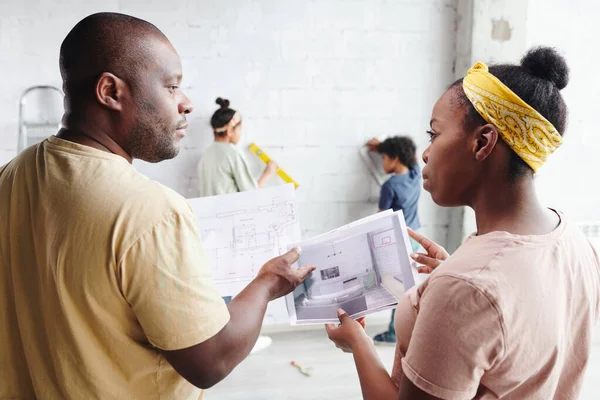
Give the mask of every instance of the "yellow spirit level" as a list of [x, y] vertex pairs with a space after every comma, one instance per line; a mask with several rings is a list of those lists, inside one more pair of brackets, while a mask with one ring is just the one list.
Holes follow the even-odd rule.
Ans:
[[[254, 143], [249, 145], [249, 150], [255, 154], [267, 165], [272, 159]], [[281, 179], [287, 183], [293, 183], [295, 188], [299, 186], [297, 182], [292, 179], [287, 173], [278, 167], [277, 174]]]

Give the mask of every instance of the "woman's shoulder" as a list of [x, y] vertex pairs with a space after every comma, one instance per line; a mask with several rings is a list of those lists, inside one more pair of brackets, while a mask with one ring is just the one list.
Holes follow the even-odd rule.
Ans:
[[462, 280], [483, 290], [488, 291], [499, 278], [494, 275], [507, 273], [506, 269], [496, 268], [506, 263], [514, 261], [510, 255], [515, 244], [511, 241], [501, 237], [494, 238], [471, 236], [450, 257], [437, 267], [431, 277], [450, 277]]
[[515, 293], [529, 290], [544, 282], [541, 276], [551, 280], [568, 271], [575, 265], [592, 265], [593, 253], [583, 235], [563, 218], [561, 225], [554, 231], [548, 234], [532, 236], [521, 236], [503, 232], [494, 232], [480, 236], [471, 236], [465, 242], [452, 256], [441, 264], [432, 275], [458, 277], [494, 296], [506, 297], [506, 288], [513, 288]]

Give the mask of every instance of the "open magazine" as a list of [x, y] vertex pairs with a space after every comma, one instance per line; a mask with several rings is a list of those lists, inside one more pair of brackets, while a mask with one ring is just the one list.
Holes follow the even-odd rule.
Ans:
[[415, 285], [417, 274], [416, 265], [410, 260], [411, 245], [402, 211], [393, 212], [389, 211], [377, 214], [355, 222], [305, 241], [288, 245], [288, 249], [298, 246], [303, 249], [297, 265], [313, 265], [317, 268], [306, 281], [285, 298], [292, 325], [301, 324], [318, 324], [338, 321], [337, 310], [342, 308], [354, 319], [365, 315], [394, 307], [402, 293]]

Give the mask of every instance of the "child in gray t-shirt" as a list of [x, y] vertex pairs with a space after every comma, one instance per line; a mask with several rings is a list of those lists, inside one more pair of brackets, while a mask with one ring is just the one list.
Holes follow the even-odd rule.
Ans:
[[239, 141], [241, 134], [241, 114], [229, 107], [229, 100], [218, 98], [215, 102], [221, 106], [212, 116], [211, 121], [215, 137], [215, 141], [203, 155], [198, 165], [199, 189], [201, 197], [211, 196], [232, 193], [260, 188], [270, 179], [274, 176], [278, 168], [274, 162], [270, 162], [257, 182], [251, 174], [243, 153], [235, 146]]

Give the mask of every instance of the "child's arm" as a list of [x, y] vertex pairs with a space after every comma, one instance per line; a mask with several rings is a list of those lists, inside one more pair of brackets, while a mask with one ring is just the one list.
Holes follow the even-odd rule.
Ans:
[[259, 188], [263, 187], [266, 183], [268, 181], [276, 174], [278, 169], [278, 165], [273, 161], [270, 161], [265, 168], [263, 172], [263, 173], [259, 179], [257, 184]]

